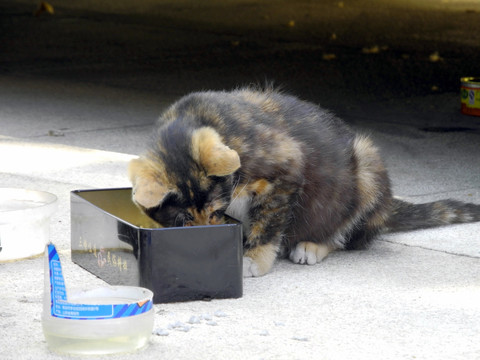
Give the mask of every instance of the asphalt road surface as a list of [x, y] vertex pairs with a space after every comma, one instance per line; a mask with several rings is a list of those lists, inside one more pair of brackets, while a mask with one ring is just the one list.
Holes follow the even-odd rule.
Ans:
[[210, 89], [228, 89], [239, 86], [271, 82], [305, 98], [326, 104], [330, 108], [341, 110], [350, 103], [413, 97], [459, 91], [459, 77], [480, 75], [480, 1], [431, 0], [417, 1], [384, 0], [264, 1], [237, 0], [231, 1], [151, 1], [50, 1], [55, 13], [43, 12], [34, 16], [40, 2], [2, 0], [0, 4], [0, 76], [52, 79], [134, 89], [176, 97], [193, 90]]

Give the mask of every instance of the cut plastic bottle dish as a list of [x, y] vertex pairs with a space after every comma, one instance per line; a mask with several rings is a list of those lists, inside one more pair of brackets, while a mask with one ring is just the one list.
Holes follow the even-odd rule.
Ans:
[[45, 252], [45, 282], [43, 312], [42, 319], [43, 331], [49, 348], [54, 352], [82, 355], [94, 355], [132, 352], [147, 345], [153, 329], [154, 320], [153, 301], [153, 293], [149, 290], [144, 288], [124, 286], [104, 287], [80, 291], [67, 295], [66, 288], [59, 256], [53, 244], [47, 244]]
[[56, 209], [57, 201], [57, 197], [53, 194], [47, 192], [23, 189], [9, 188], [0, 188], [0, 262], [13, 261], [39, 255], [44, 251], [46, 245], [49, 241], [49, 234], [50, 218]]

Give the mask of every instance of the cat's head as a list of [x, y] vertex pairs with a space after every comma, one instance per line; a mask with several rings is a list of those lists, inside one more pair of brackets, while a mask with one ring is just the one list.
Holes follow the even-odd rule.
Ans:
[[232, 176], [240, 167], [240, 159], [238, 153], [224, 144], [219, 135], [213, 128], [203, 127], [190, 131], [182, 131], [172, 128], [159, 135], [154, 150], [148, 152], [145, 156], [132, 160], [129, 165], [129, 177], [132, 184], [132, 197], [137, 206], [149, 216], [164, 226], [212, 225], [223, 223], [224, 213], [230, 203], [233, 185]]

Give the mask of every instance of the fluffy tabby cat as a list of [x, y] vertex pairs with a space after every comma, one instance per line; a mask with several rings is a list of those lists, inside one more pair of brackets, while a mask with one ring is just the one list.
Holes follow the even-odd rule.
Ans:
[[161, 117], [148, 149], [144, 155], [130, 163], [129, 176], [133, 186], [133, 200], [150, 217], [166, 226], [183, 226], [222, 223], [224, 212], [242, 221], [244, 229], [244, 276], [261, 276], [269, 271], [278, 255], [288, 256], [295, 263], [316, 264], [334, 249], [357, 249], [366, 247], [378, 233], [388, 231], [405, 231], [457, 223], [480, 221], [480, 206], [451, 200], [440, 201], [424, 204], [412, 204], [392, 197], [388, 175], [377, 149], [368, 137], [356, 134], [341, 120], [318, 106], [272, 90], [242, 89], [230, 92], [201, 92], [188, 95], [171, 106]]

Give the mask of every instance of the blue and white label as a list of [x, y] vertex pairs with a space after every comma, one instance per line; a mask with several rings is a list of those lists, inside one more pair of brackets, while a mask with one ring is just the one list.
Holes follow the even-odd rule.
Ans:
[[469, 90], [468, 95], [468, 102], [470, 105], [474, 105], [475, 103], [475, 91], [473, 90]]
[[142, 314], [149, 311], [153, 305], [151, 300], [132, 304], [89, 304], [69, 303], [60, 260], [54, 244], [48, 244], [49, 267], [49, 271], [51, 295], [51, 315], [60, 318], [82, 320], [88, 320], [111, 319], [132, 316]]

